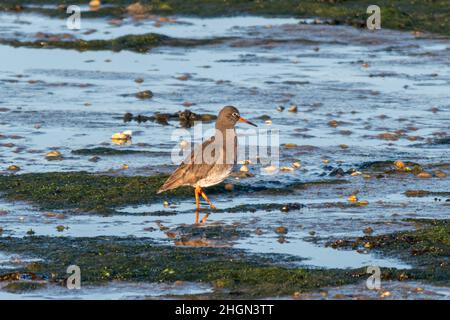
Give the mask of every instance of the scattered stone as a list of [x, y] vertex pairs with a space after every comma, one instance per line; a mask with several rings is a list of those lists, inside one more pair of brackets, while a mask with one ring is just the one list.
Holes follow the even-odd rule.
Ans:
[[397, 169], [397, 170], [401, 171], [405, 170], [405, 166], [404, 162], [400, 161], [401, 160], [396, 160], [394, 163], [394, 164]]
[[420, 178], [431, 178], [432, 176], [433, 175], [427, 172], [421, 172], [417, 174], [417, 177]]
[[370, 203], [366, 200], [362, 200], [356, 203], [358, 206], [365, 206], [369, 204]]
[[328, 122], [328, 125], [331, 127], [335, 128], [339, 126], [340, 124], [340, 122], [336, 120], [332, 120]]
[[287, 241], [284, 236], [279, 236], [281, 237], [278, 237], [277, 241], [281, 244], [288, 242]]
[[101, 158], [98, 156], [94, 156], [92, 157], [87, 161], [94, 162], [98, 162]]
[[127, 130], [122, 132], [116, 133], [111, 136], [111, 140], [115, 143], [120, 144], [122, 144], [132, 139], [132, 132], [131, 130]]
[[301, 162], [300, 161], [296, 161], [294, 162], [293, 162], [292, 166], [297, 169], [301, 167]]
[[58, 151], [51, 151], [47, 153], [45, 157], [46, 157], [47, 160], [58, 160], [62, 159], [62, 154]]
[[189, 74], [184, 74], [176, 78], [179, 80], [184, 81], [185, 81], [189, 80], [191, 77]]
[[56, 229], [58, 232], [62, 232], [66, 229], [68, 229], [68, 228], [62, 225], [58, 225], [57, 227], [56, 225]]
[[295, 105], [291, 105], [288, 109], [288, 111], [294, 113], [298, 112], [298, 107]]
[[137, 3], [130, 4], [130, 5], [126, 7], [127, 13], [131, 15], [143, 15], [149, 12], [148, 11], [140, 2], [135, 2]]
[[442, 178], [448, 177], [447, 176], [447, 175], [444, 171], [438, 170], [437, 169], [434, 173], [437, 177]]
[[396, 133], [392, 133], [386, 132], [387, 133], [382, 133], [377, 136], [380, 139], [391, 141], [395, 141], [399, 140], [400, 136], [400, 135]]
[[234, 185], [230, 183], [226, 183], [228, 184], [225, 184], [224, 189], [225, 187], [225, 190], [229, 191], [233, 191], [234, 189]]
[[136, 93], [136, 97], [140, 99], [148, 99], [153, 97], [153, 93], [149, 90], [144, 90], [146, 91], [143, 91]]
[[189, 146], [189, 142], [185, 141], [187, 140], [183, 140], [181, 141], [180, 141], [179, 145], [182, 150], [183, 148], [183, 150], [188, 148]]
[[181, 104], [185, 107], [190, 107], [196, 104], [191, 102], [186, 101]]
[[11, 165], [6, 169], [9, 171], [19, 171], [20, 169], [20, 167], [15, 165]]
[[263, 169], [265, 172], [270, 174], [273, 173], [279, 169], [276, 166], [272, 165], [271, 166], [265, 167]]
[[249, 172], [249, 170], [247, 166], [246, 165], [242, 165], [240, 168], [240, 172]]
[[287, 234], [287, 228], [286, 228], [282, 226], [278, 227], [275, 230], [276, 233], [281, 234]]
[[364, 229], [363, 232], [365, 234], [369, 235], [373, 233], [374, 232], [373, 228], [369, 227], [368, 227]]

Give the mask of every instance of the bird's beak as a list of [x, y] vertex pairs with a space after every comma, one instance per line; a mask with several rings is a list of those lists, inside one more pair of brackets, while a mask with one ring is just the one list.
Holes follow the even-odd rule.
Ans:
[[253, 126], [257, 127], [257, 125], [249, 121], [244, 118], [240, 117], [239, 120], [239, 122], [243, 122]]

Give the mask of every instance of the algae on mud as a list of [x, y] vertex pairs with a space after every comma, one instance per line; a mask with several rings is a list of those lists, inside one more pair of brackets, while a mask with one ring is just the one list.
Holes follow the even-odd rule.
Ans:
[[[4, 192], [8, 200], [30, 201], [38, 205], [43, 209], [78, 209], [102, 213], [112, 212], [112, 207], [130, 204], [150, 203], [162, 198], [155, 193], [167, 177], [163, 175], [148, 177], [138, 176], [132, 177], [100, 175], [90, 174], [86, 172], [62, 172], [60, 173], [33, 173], [20, 175], [0, 176], [0, 192]], [[191, 194], [190, 189], [188, 193], [185, 187], [169, 193], [179, 196]]]
[[[308, 0], [280, 0], [276, 1], [268, 0], [253, 1], [233, 0], [224, 1], [220, 0], [167, 0], [161, 1], [141, 0], [143, 12], [139, 14], [180, 15], [192, 15], [204, 17], [225, 16], [249, 14], [254, 15], [273, 16], [316, 17], [331, 19], [330, 23], [337, 24], [346, 24], [365, 28], [367, 16], [366, 8], [374, 3], [369, 0], [358, 1], [354, 0], [338, 1]], [[382, 28], [425, 31], [446, 35], [450, 35], [450, 4], [449, 0], [421, 1], [402, 0], [396, 1], [380, 0], [376, 3], [381, 9]], [[0, 10], [34, 12], [52, 16], [67, 17], [64, 6], [72, 5], [71, 1], [61, 0], [46, 0], [45, 4], [55, 4], [54, 8], [30, 6], [26, 5], [33, 4], [43, 5], [41, 0], [31, 0], [26, 2], [14, 0], [0, 0]], [[136, 3], [136, 0], [110, 0], [107, 6], [100, 7], [99, 10], [83, 12], [83, 18], [108, 16], [121, 17], [126, 14], [128, 5]]]
[[[162, 195], [157, 195], [156, 192], [166, 179], [167, 175], [145, 176], [120, 176], [100, 174], [92, 174], [85, 172], [51, 172], [49, 173], [29, 173], [18, 175], [0, 175], [0, 193], [4, 193], [7, 199], [18, 201], [29, 201], [46, 210], [65, 209], [78, 209], [95, 213], [113, 213], [115, 207], [127, 205], [154, 203], [168, 197], [174, 197], [181, 199], [193, 197], [192, 187], [181, 187], [175, 190], [171, 190]], [[295, 182], [289, 185], [273, 187], [263, 186], [236, 185], [232, 192], [239, 192], [269, 194], [289, 194], [295, 190], [317, 185], [328, 185], [347, 182], [343, 180], [323, 180], [323, 181], [301, 182]], [[209, 188], [211, 194], [224, 192], [223, 184]], [[281, 206], [274, 205], [274, 209]], [[250, 210], [252, 207], [243, 207]]]
[[405, 231], [389, 234], [370, 236], [368, 235], [354, 239], [341, 239], [329, 242], [325, 245], [335, 248], [351, 248], [355, 250], [364, 248], [372, 250], [386, 256], [393, 256], [398, 257], [414, 266], [415, 277], [431, 282], [444, 285], [450, 285], [450, 219], [439, 220], [435, 219], [409, 219], [405, 221], [414, 223], [418, 229], [411, 231]]
[[116, 51], [127, 50], [137, 52], [146, 52], [153, 48], [160, 46], [177, 46], [188, 47], [221, 43], [225, 38], [201, 39], [181, 39], [173, 38], [159, 34], [153, 33], [146, 33], [148, 34], [132, 35], [126, 35], [112, 39], [104, 40], [83, 40], [79, 39], [70, 41], [56, 40], [48, 40], [22, 41], [14, 39], [0, 39], [0, 44], [16, 47], [43, 48], [74, 49], [79, 51], [96, 50], [109, 50]]
[[[31, 263], [24, 267], [18, 268], [17, 272], [27, 273], [31, 272], [51, 282], [63, 283], [67, 276], [66, 271], [67, 266], [74, 264], [78, 265], [82, 271], [82, 281], [86, 284], [99, 284], [109, 281], [171, 282], [178, 281], [206, 282], [212, 284], [215, 290], [211, 297], [233, 298], [252, 297], [285, 296], [318, 289], [329, 286], [338, 286], [357, 282], [367, 277], [365, 270], [359, 269], [350, 270], [291, 268], [282, 265], [284, 260], [283, 255], [259, 256], [246, 254], [243, 250], [224, 248], [208, 248], [178, 247], [155, 245], [151, 239], [128, 237], [130, 238], [112, 237], [78, 238], [32, 236], [23, 238], [0, 238], [0, 250], [39, 257], [43, 260]], [[387, 279], [399, 279], [402, 272], [388, 269], [382, 276]]]
[[153, 153], [150, 151], [143, 150], [121, 149], [117, 149], [105, 147], [96, 147], [94, 148], [87, 148], [72, 150], [71, 153], [76, 155], [89, 156], [97, 156], [101, 155], [106, 156], [126, 155], [133, 154], [147, 154], [151, 155]]

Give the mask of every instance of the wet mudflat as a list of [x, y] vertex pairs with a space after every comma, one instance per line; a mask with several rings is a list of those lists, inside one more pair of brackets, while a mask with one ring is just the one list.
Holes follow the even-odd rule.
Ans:
[[[67, 31], [64, 20], [27, 13], [0, 13], [0, 58], [7, 63], [0, 69], [0, 233], [0, 267], [3, 278], [0, 297], [135, 298], [198, 296], [203, 297], [359, 298], [448, 298], [449, 286], [448, 260], [449, 226], [423, 224], [421, 218], [448, 221], [450, 215], [449, 154], [450, 82], [448, 38], [383, 29], [375, 32], [343, 26], [311, 25], [307, 19], [247, 17], [197, 19], [180, 17], [136, 21], [131, 17], [114, 24], [107, 18], [84, 19], [81, 32]], [[201, 115], [215, 114], [227, 103], [239, 107], [241, 114], [264, 129], [279, 130], [280, 151], [278, 172], [252, 158], [247, 172], [241, 171], [208, 193], [220, 210], [211, 213], [205, 225], [196, 226], [192, 190], [184, 189], [158, 196], [154, 193], [174, 166], [170, 153], [180, 145], [180, 138], [171, 136], [176, 128], [195, 131], [183, 118], [165, 116], [187, 111]], [[77, 293], [64, 290], [65, 267], [77, 263], [84, 271], [83, 289]], [[378, 292], [365, 290], [366, 266], [381, 266], [384, 288]], [[134, 133], [126, 143], [111, 140], [111, 135], [129, 130]], [[128, 34], [155, 35], [156, 42], [125, 38]], [[117, 44], [85, 45], [83, 41], [105, 40]], [[242, 145], [250, 131], [241, 126], [239, 132]], [[213, 121], [203, 121], [203, 130], [213, 128]], [[83, 45], [77, 47], [64, 45], [77, 41]], [[249, 158], [242, 152], [240, 161]], [[211, 257], [204, 265], [198, 262]]]

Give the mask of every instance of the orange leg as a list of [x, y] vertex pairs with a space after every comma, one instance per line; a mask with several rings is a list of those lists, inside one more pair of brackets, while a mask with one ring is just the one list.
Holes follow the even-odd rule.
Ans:
[[[196, 215], [195, 224], [198, 224], [199, 222], [199, 208], [200, 210], [199, 195], [200, 195], [205, 199], [212, 209], [216, 209], [217, 208], [213, 205], [204, 192], [201, 187], [197, 186], [195, 188], [196, 209]], [[205, 214], [200, 223], [204, 223], [207, 219], [209, 215], [210, 214]]]
[[203, 190], [203, 189], [200, 188], [200, 192], [201, 196], [205, 199], [212, 209], [215, 210], [216, 208], [209, 199]]
[[200, 209], [199, 202], [199, 194], [201, 189], [199, 188], [201, 187], [196, 187], [194, 193], [195, 191], [196, 208], [196, 215], [195, 224], [198, 224], [199, 218], [199, 207]]
[[200, 207], [199, 200], [199, 195], [202, 191], [200, 187], [195, 187], [195, 193], [196, 207], [196, 211], [198, 211]]
[[201, 224], [205, 222], [206, 222], [207, 218], [208, 218], [209, 214], [205, 214], [205, 215], [202, 219], [200, 223]]

